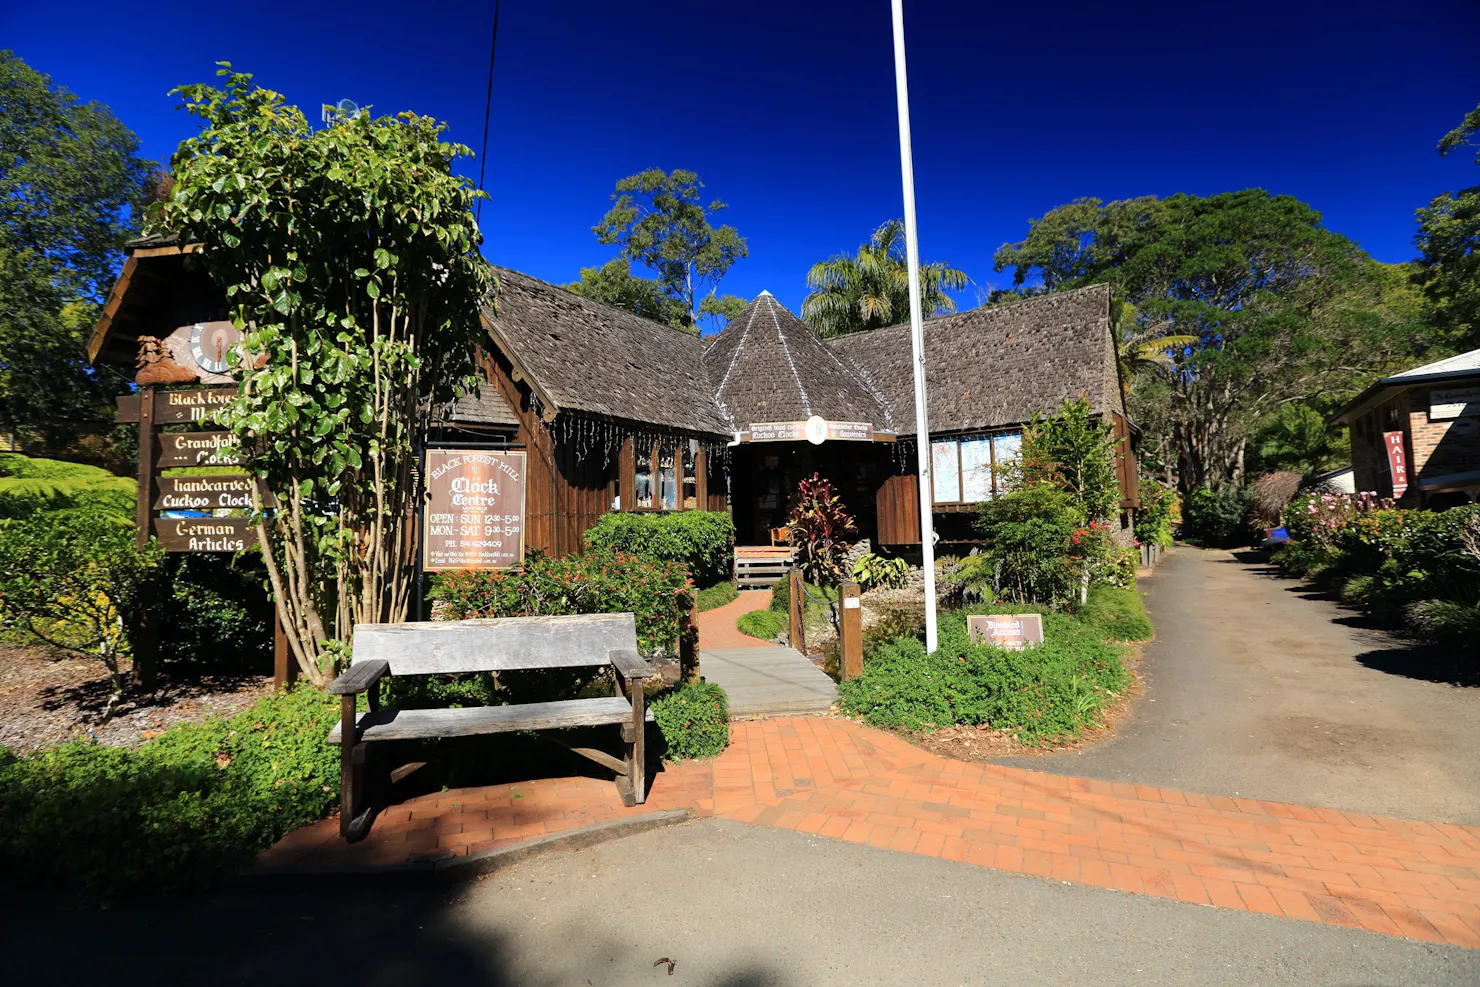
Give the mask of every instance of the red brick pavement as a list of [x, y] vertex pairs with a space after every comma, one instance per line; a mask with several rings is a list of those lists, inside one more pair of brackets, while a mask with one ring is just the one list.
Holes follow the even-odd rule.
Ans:
[[349, 846], [338, 841], [333, 819], [299, 830], [262, 855], [260, 867], [395, 864], [429, 854], [466, 854], [609, 819], [681, 807], [752, 823], [1081, 884], [1480, 948], [1480, 827], [1403, 821], [1354, 813], [1076, 778], [942, 759], [888, 734], [836, 719], [791, 718], [732, 723], [732, 745], [714, 761], [670, 766], [657, 775], [647, 805], [625, 810], [610, 782], [581, 778], [554, 779], [429, 795], [382, 812], [368, 840]]
[[699, 646], [701, 650], [714, 649], [748, 648], [774, 646], [774, 642], [757, 639], [741, 633], [736, 626], [737, 619], [745, 613], [766, 608], [770, 605], [772, 594], [770, 589], [741, 591], [735, 600], [721, 607], [697, 613], [696, 620], [699, 631]]

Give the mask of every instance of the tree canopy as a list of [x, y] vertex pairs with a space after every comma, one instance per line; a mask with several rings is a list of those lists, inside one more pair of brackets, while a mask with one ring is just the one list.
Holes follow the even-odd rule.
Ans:
[[[738, 313], [744, 306], [744, 301], [733, 296], [717, 296], [718, 285], [735, 263], [749, 254], [746, 242], [731, 225], [713, 226], [709, 217], [727, 207], [717, 198], [705, 206], [702, 201], [703, 183], [693, 171], [650, 169], [617, 181], [611, 207], [592, 231], [603, 244], [620, 246], [623, 258], [643, 264], [654, 272], [664, 294], [678, 304], [679, 326], [696, 332], [699, 316], [722, 318]], [[620, 298], [635, 297], [630, 285], [615, 293]], [[607, 282], [621, 281], [608, 275]]]
[[1415, 349], [1411, 311], [1389, 269], [1365, 257], [1349, 240], [1323, 227], [1318, 212], [1294, 198], [1252, 189], [1204, 197], [1181, 194], [1162, 199], [1146, 197], [1109, 203], [1081, 198], [1032, 222], [1025, 240], [1001, 247], [996, 255], [997, 268], [1014, 267], [1014, 285], [1027, 286], [1034, 276], [1058, 289], [1108, 281], [1119, 297], [1135, 306], [1134, 320], [1122, 328], [1122, 345], [1151, 330], [1184, 338], [1168, 345], [1164, 366], [1142, 370], [1149, 378], [1132, 396], [1137, 416], [1149, 433], [1148, 448], [1179, 474], [1183, 487], [1242, 483], [1249, 438], [1263, 418], [1283, 405], [1317, 396], [1347, 395], [1369, 382], [1374, 370], [1387, 369], [1395, 355]]
[[633, 275], [630, 262], [625, 256], [610, 260], [600, 267], [581, 268], [579, 280], [566, 285], [567, 289], [577, 294], [655, 321], [671, 324], [683, 324], [685, 313], [678, 301], [664, 292], [662, 284], [655, 279]]
[[136, 154], [139, 140], [103, 104], [83, 101], [8, 51], [0, 51], [0, 355], [0, 425], [58, 446], [74, 437], [79, 421], [99, 418], [122, 383], [88, 370], [83, 346], [102, 300], [114, 278], [122, 247], [134, 231], [149, 168]]
[[[1414, 241], [1420, 253], [1414, 279], [1423, 290], [1431, 318], [1446, 343], [1459, 351], [1480, 347], [1480, 184], [1456, 191], [1442, 193], [1417, 212], [1418, 228]], [[1438, 153], [1444, 157], [1458, 148], [1475, 147], [1475, 163], [1480, 166], [1480, 105], [1466, 115], [1460, 125], [1440, 139]]]
[[[897, 324], [910, 319], [908, 272], [904, 225], [901, 220], [889, 220], [876, 229], [868, 242], [860, 245], [855, 255], [842, 254], [814, 265], [807, 274], [807, 283], [811, 291], [802, 303], [802, 317], [820, 336], [831, 337]], [[921, 307], [926, 317], [954, 312], [957, 306], [947, 290], [961, 290], [971, 282], [965, 273], [940, 262], [920, 263]]]
[[355, 623], [405, 620], [415, 584], [414, 556], [404, 525], [414, 515], [421, 482], [414, 468], [430, 409], [448, 401], [475, 379], [477, 346], [486, 338], [478, 311], [491, 286], [491, 272], [477, 252], [481, 238], [471, 208], [479, 193], [451, 168], [469, 149], [441, 140], [445, 125], [417, 114], [340, 117], [316, 131], [298, 108], [223, 63], [221, 88], [199, 83], [178, 89], [205, 129], [181, 144], [172, 160], [177, 183], [151, 222], [205, 246], [202, 258], [230, 301], [244, 352], [262, 355], [242, 365], [239, 395], [216, 416], [234, 433], [250, 470], [283, 507], [270, 515], [257, 511], [259, 537], [288, 642], [306, 676], [322, 685], [345, 655]]

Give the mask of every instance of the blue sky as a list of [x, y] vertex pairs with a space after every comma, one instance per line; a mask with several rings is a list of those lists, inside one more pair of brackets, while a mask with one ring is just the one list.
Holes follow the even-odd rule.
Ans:
[[[1470, 154], [1439, 159], [1433, 146], [1480, 98], [1480, 5], [1471, 0], [1393, 3], [993, 4], [906, 0], [922, 255], [961, 267], [982, 287], [1009, 281], [991, 268], [993, 250], [1024, 235], [1028, 219], [1074, 197], [1216, 192], [1257, 185], [1304, 199], [1381, 261], [1409, 259], [1414, 211], [1438, 192], [1478, 181]], [[888, 1], [618, 2], [504, 0], [500, 30], [483, 223], [489, 259], [559, 283], [614, 255], [590, 234], [618, 178], [647, 167], [692, 168], [731, 208], [721, 215], [748, 238], [751, 255], [731, 272], [720, 290], [750, 298], [767, 288], [797, 311], [810, 264], [861, 242], [878, 223], [901, 212]], [[211, 78], [216, 60], [228, 60], [307, 109], [347, 96], [382, 113], [410, 109], [449, 121], [453, 138], [476, 147], [481, 140], [492, 2], [318, 4], [267, 1], [135, 8], [93, 2], [8, 4], [0, 17], [0, 43], [85, 97], [105, 102], [140, 135], [147, 157], [165, 157], [195, 126], [166, 92], [177, 84]]]

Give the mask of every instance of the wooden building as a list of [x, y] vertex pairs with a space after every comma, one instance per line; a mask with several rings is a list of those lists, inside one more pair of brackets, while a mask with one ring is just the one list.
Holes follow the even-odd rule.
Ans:
[[[822, 341], [770, 294], [763, 293], [717, 335], [704, 339], [599, 303], [512, 270], [497, 268], [498, 300], [483, 312], [489, 335], [484, 355], [485, 383], [437, 415], [438, 439], [507, 443], [527, 449], [525, 546], [559, 554], [581, 550], [583, 533], [608, 511], [729, 510], [741, 544], [767, 544], [770, 529], [783, 523], [798, 480], [816, 471], [833, 480], [866, 538], [903, 552], [920, 543], [913, 396], [908, 325]], [[1127, 538], [1135, 496], [1135, 473], [1110, 327], [1108, 287], [1099, 286], [969, 311], [929, 321], [925, 329], [937, 527], [944, 541], [970, 541], [973, 504], [1001, 490], [1001, 467], [1018, 453], [1022, 424], [1081, 395], [1114, 424], [1122, 446], [1123, 529]], [[159, 238], [136, 243], [88, 347], [90, 357], [133, 367], [140, 337], [166, 337], [179, 327], [226, 316], [225, 299], [190, 255], [194, 248]]]

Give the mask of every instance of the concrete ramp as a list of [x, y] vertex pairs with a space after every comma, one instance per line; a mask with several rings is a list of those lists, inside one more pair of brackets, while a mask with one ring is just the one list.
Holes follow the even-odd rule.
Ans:
[[720, 685], [727, 692], [731, 718], [742, 718], [760, 715], [789, 715], [824, 712], [837, 701], [836, 686], [830, 677], [799, 652], [789, 647], [758, 646], [745, 648], [703, 649], [700, 655], [701, 673], [706, 680]]

